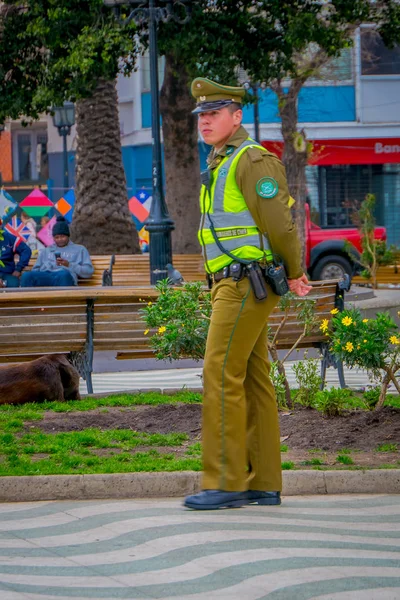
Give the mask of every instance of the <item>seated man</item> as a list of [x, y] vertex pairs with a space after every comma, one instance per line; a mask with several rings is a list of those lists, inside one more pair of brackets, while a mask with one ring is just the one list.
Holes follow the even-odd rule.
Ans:
[[[19, 287], [20, 283], [20, 278], [22, 270], [28, 265], [32, 252], [28, 245], [19, 238], [15, 237], [6, 230], [6, 229], [1, 228], [0, 245], [0, 262], [4, 263], [0, 265], [0, 287]], [[17, 264], [15, 262], [15, 254], [19, 254], [19, 260]], [[2, 223], [0, 218], [0, 227]]]
[[67, 221], [62, 217], [57, 217], [57, 221], [53, 228], [52, 233], [55, 244], [51, 245], [40, 252], [38, 259], [31, 272], [24, 273], [21, 282], [21, 287], [52, 286], [72, 286], [77, 285], [78, 277], [87, 278], [91, 277], [94, 271], [90, 256], [87, 250], [84, 246], [73, 243], [70, 239], [70, 231]]

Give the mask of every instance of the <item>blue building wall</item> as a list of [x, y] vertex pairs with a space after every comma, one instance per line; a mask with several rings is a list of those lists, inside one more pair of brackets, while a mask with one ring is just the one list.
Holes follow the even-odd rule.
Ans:
[[[63, 185], [64, 180], [63, 169], [63, 152], [57, 152], [55, 153], [49, 153], [48, 157], [49, 163], [49, 173], [51, 181], [51, 186], [49, 189], [49, 196], [52, 201], [56, 201], [62, 196], [65, 191]], [[75, 152], [69, 150], [68, 155], [69, 188], [75, 185]]]
[[355, 94], [355, 90], [354, 86], [316, 86], [314, 87], [305, 87], [300, 91], [298, 105], [298, 116], [299, 122], [347, 122], [356, 120]]
[[[299, 122], [347, 122], [356, 120], [355, 95], [355, 87], [351, 85], [337, 85], [333, 86], [312, 86], [304, 87], [300, 92], [298, 100], [298, 114]], [[278, 100], [276, 95], [272, 90], [268, 89], [264, 91], [259, 90], [259, 114], [261, 123], [279, 123]], [[151, 93], [143, 93], [141, 97], [142, 109], [142, 128], [151, 128]], [[244, 106], [243, 117], [243, 124], [253, 123], [254, 117], [253, 105]]]
[[[299, 122], [335, 122], [352, 121], [356, 119], [354, 86], [339, 86], [313, 86], [303, 88], [299, 95], [298, 108]], [[127, 181], [128, 193], [129, 197], [142, 187], [151, 190], [152, 149], [151, 145], [125, 146], [122, 149], [123, 162]], [[277, 96], [272, 90], [268, 89], [264, 91], [259, 90], [259, 114], [261, 123], [279, 123]], [[62, 196], [63, 190], [63, 170], [62, 153], [54, 153], [49, 155], [49, 166], [50, 176], [53, 181], [53, 188], [52, 193], [55, 200]], [[151, 93], [143, 93], [141, 97], [142, 109], [142, 128], [151, 128]], [[74, 185], [75, 177], [75, 153], [69, 152], [69, 178], [70, 186]], [[205, 169], [209, 147], [204, 143], [199, 143], [199, 150], [201, 165], [201, 169]], [[254, 120], [253, 105], [246, 105], [244, 109], [244, 124], [252, 124]]]
[[[131, 146], [122, 148], [122, 152], [123, 162], [127, 180], [128, 194], [130, 196], [136, 193], [141, 187], [151, 191], [152, 187], [152, 145], [143, 145], [134, 147]], [[206, 168], [206, 159], [211, 148], [202, 142], [199, 146], [200, 161], [202, 170]], [[163, 164], [163, 172], [165, 173], [164, 168]]]

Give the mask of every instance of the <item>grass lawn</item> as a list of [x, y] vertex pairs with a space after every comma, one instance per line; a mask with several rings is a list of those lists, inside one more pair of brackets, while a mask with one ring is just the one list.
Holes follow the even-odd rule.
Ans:
[[[77, 431], [67, 431], [50, 433], [41, 431], [39, 425], [46, 415], [63, 412], [67, 421], [69, 412], [89, 412], [106, 413], [111, 410], [132, 411], [134, 407], [201, 403], [201, 394], [186, 391], [171, 395], [164, 395], [152, 392], [135, 395], [121, 394], [100, 398], [86, 398], [80, 401], [35, 403], [18, 406], [0, 405], [0, 476], [102, 473], [201, 470], [201, 442], [183, 432], [163, 433], [149, 433], [127, 429], [102, 429], [93, 427]], [[325, 464], [322, 455], [314, 456], [298, 464], [287, 458], [288, 444], [281, 446], [282, 454], [282, 468], [289, 470], [309, 464], [313, 469], [323, 469]], [[336, 460], [342, 468], [358, 468], [344, 448]], [[355, 395], [349, 398], [349, 408], [365, 408], [362, 400]], [[385, 405], [400, 408], [400, 396], [389, 396]], [[374, 452], [398, 452], [397, 444], [388, 444]]]
[[[62, 413], [77, 411], [91, 411], [97, 409], [106, 411], [110, 407], [131, 407], [143, 405], [154, 405], [201, 402], [201, 395], [184, 391], [170, 396], [152, 392], [135, 395], [121, 394], [100, 398], [85, 398], [80, 401], [35, 403], [18, 406], [6, 405], [0, 406], [0, 476], [11, 475], [38, 475], [106, 473], [152, 471], [201, 470], [201, 448], [199, 443], [189, 444], [186, 433], [150, 434], [123, 429], [102, 431], [94, 428], [78, 431], [49, 434], [42, 432], [31, 423], [29, 432], [26, 431], [26, 421], [40, 422], [47, 411]], [[172, 449], [186, 446], [185, 456], [176, 457]]]

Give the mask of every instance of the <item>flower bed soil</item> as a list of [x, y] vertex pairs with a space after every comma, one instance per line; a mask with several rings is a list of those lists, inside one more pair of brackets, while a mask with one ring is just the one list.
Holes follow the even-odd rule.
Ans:
[[[372, 412], [358, 410], [346, 412], [343, 416], [327, 418], [316, 410], [301, 408], [280, 414], [281, 432], [282, 443], [288, 447], [288, 451], [282, 454], [282, 461], [293, 461], [298, 468], [315, 468], [319, 460], [322, 466], [349, 468], [337, 461], [337, 457], [345, 448], [345, 454], [351, 457], [354, 466], [365, 467], [378, 467], [383, 465], [400, 466], [400, 409], [385, 407], [380, 410]], [[128, 429], [140, 432], [165, 434], [175, 432], [187, 433], [189, 440], [181, 447], [157, 447], [157, 451], [173, 453], [178, 456], [184, 455], [188, 446], [201, 439], [201, 404], [175, 404], [155, 406], [137, 406], [130, 408], [109, 407], [105, 413], [104, 408], [85, 412], [56, 413], [46, 412], [42, 421], [26, 422], [25, 428], [28, 432], [32, 426], [46, 433], [53, 433], [84, 430], [88, 428], [109, 429]], [[378, 452], [377, 447], [385, 444], [397, 444], [398, 451]], [[145, 449], [137, 447], [134, 452]]]

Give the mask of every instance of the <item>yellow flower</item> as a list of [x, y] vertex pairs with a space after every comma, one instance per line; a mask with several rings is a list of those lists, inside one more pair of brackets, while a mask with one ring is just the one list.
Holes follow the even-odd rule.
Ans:
[[352, 318], [347, 316], [342, 319], [342, 324], [346, 326], [350, 326], [353, 322]]
[[361, 322], [366, 323], [370, 320], [366, 318], [364, 319], [363, 320], [363, 321]]
[[357, 349], [360, 349], [360, 345], [357, 345]]
[[147, 329], [144, 331], [144, 335], [147, 335], [149, 333], [149, 329]]
[[160, 326], [158, 330], [159, 335], [160, 334], [162, 334], [166, 331], [166, 327], [164, 326]]
[[333, 309], [329, 312], [333, 315], [335, 315], [340, 311], [336, 308]]
[[150, 300], [148, 303], [148, 306], [151, 306], [152, 304], [152, 303]]
[[367, 343], [367, 340], [365, 339], [362, 341], [365, 343]]
[[400, 344], [400, 339], [393, 335], [393, 336], [390, 337], [390, 343], [392, 344], [396, 344], [394, 345]]
[[352, 352], [354, 348], [353, 344], [351, 342], [347, 342], [346, 345], [345, 349], [349, 352]]
[[321, 329], [324, 333], [325, 332], [327, 331], [329, 327], [329, 323], [328, 319], [323, 319], [321, 324], [320, 327], [320, 331]]

